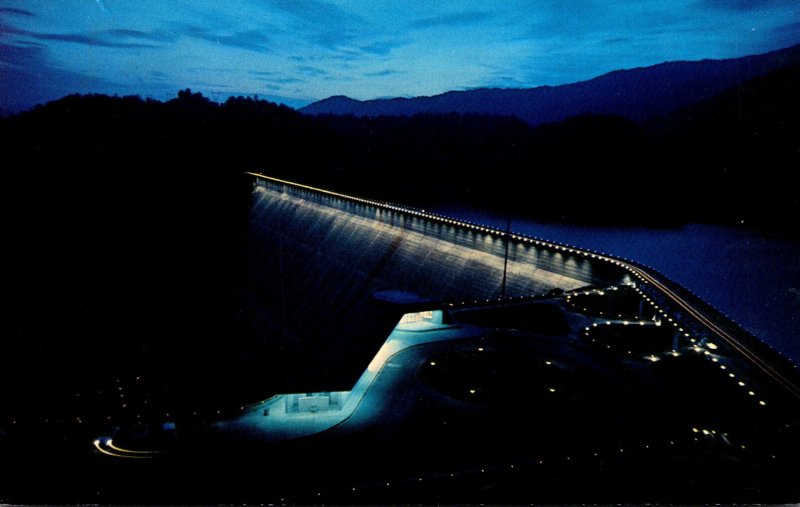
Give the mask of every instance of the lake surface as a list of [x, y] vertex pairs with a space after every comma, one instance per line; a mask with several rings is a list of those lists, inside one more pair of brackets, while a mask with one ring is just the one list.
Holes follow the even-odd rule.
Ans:
[[[771, 237], [747, 230], [714, 225], [690, 224], [682, 227], [661, 229], [593, 227], [536, 222], [512, 218], [510, 230], [517, 232], [624, 257], [652, 267], [692, 291], [746, 329], [795, 362], [800, 364], [800, 242]], [[506, 227], [506, 218], [451, 206], [433, 211], [458, 218], [483, 223], [502, 229]]]

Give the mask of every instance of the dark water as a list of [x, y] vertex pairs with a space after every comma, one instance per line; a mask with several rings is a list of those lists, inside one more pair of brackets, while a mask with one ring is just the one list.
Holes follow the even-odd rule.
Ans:
[[[800, 242], [765, 236], [751, 231], [715, 225], [691, 224], [682, 227], [665, 229], [590, 227], [536, 222], [514, 219], [511, 224], [512, 231], [587, 248], [631, 259], [654, 268], [690, 290], [720, 310], [746, 329], [795, 362], [800, 364]], [[443, 214], [505, 228], [506, 219], [454, 207], [437, 210]]]

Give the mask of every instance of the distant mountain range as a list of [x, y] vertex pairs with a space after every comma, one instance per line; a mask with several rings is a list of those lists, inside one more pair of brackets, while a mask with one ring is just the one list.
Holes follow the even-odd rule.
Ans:
[[455, 113], [469, 113], [519, 117], [532, 126], [556, 122], [575, 116], [587, 114], [619, 115], [638, 122], [669, 114], [681, 108], [721, 93], [745, 82], [800, 61], [800, 44], [791, 47], [763, 54], [732, 59], [668, 62], [648, 67], [614, 71], [587, 81], [557, 86], [543, 86], [525, 89], [505, 89], [491, 88], [449, 92], [439, 95], [427, 97], [381, 99], [361, 101], [342, 96], [334, 96], [308, 105], [298, 110], [309, 115], [351, 115], [360, 117], [395, 116], [409, 116], [418, 114]]

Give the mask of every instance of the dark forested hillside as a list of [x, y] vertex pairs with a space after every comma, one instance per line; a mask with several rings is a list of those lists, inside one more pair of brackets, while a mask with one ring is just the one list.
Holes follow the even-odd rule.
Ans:
[[782, 228], [796, 232], [800, 203], [794, 184], [800, 170], [800, 65], [794, 65], [749, 82], [725, 93], [676, 112], [658, 127], [656, 135], [664, 147], [664, 169], [679, 179], [686, 195], [694, 199], [694, 208], [704, 211], [704, 219], [727, 221], [738, 217], [746, 223], [769, 228]]
[[215, 104], [186, 90], [173, 101], [163, 103], [130, 97], [71, 96], [2, 122], [2, 139], [5, 162], [0, 176], [3, 240], [2, 266], [6, 307], [3, 320], [2, 381], [15, 389], [2, 389], [3, 406], [63, 414], [71, 410], [57, 404], [74, 402], [70, 395], [84, 383], [97, 386], [97, 377], [112, 379], [140, 377], [168, 389], [162, 400], [150, 400], [153, 411], [179, 399], [192, 406], [191, 393], [203, 392], [203, 384], [218, 386], [205, 391], [209, 401], [226, 388], [225, 363], [237, 354], [220, 345], [230, 339], [232, 313], [230, 291], [248, 204], [249, 184], [242, 176], [242, 169], [255, 168], [254, 160], [285, 163], [272, 155], [301, 149], [294, 144], [302, 131], [302, 119], [290, 109], [250, 99], [233, 99], [224, 105]]

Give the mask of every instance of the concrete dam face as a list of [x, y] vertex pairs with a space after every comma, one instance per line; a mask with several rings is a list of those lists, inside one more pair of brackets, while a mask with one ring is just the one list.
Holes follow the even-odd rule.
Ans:
[[[385, 206], [361, 202], [284, 183], [256, 178], [247, 242], [241, 265], [239, 316], [236, 332], [244, 360], [263, 373], [258, 378], [276, 392], [349, 389], [393, 329], [404, 307], [386, 303], [384, 298], [448, 304], [500, 298], [505, 289], [505, 296], [513, 298], [542, 295], [553, 289], [569, 290], [590, 285], [608, 285], [622, 282], [624, 273], [598, 261], [517, 238], [508, 241], [496, 233], [423, 216]], [[503, 290], [504, 264], [508, 272]]]

